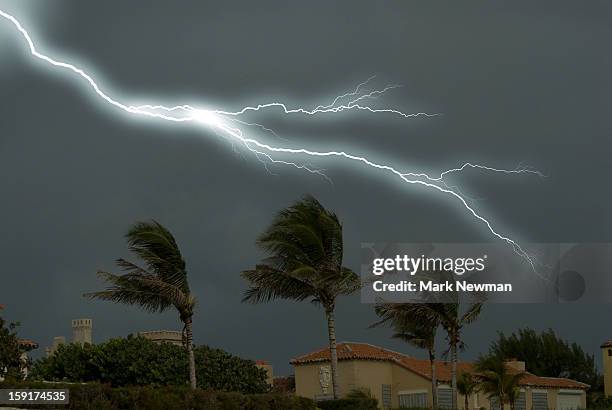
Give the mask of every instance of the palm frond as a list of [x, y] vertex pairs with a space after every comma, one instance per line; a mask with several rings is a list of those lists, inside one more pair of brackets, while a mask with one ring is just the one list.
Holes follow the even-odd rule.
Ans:
[[133, 225], [126, 235], [129, 249], [145, 262], [149, 271], [153, 272], [159, 276], [162, 280], [181, 288], [187, 293], [189, 290], [186, 275], [187, 273], [185, 263], [175, 239], [169, 230], [156, 221], [148, 222], [140, 222]]
[[343, 252], [342, 227], [336, 215], [325, 209], [313, 196], [306, 196], [301, 200], [279, 212], [268, 229], [258, 238], [257, 243], [268, 255], [255, 269], [242, 272], [242, 276], [251, 282], [251, 287], [245, 292], [244, 301], [261, 302], [279, 298], [301, 300], [310, 299], [331, 308], [337, 296], [353, 293], [361, 287], [359, 276], [349, 269], [342, 266]]
[[258, 303], [267, 302], [274, 299], [292, 299], [300, 301], [313, 297], [317, 291], [310, 284], [267, 265], [257, 265], [255, 269], [243, 271], [242, 274], [243, 278], [250, 282], [250, 286], [244, 293], [243, 301], [248, 301], [254, 303]]

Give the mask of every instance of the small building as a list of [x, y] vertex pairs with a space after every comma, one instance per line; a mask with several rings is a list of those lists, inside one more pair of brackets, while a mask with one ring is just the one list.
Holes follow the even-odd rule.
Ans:
[[605, 396], [612, 396], [612, 340], [611, 340], [604, 343], [600, 346], [602, 351], [603, 374], [604, 378], [604, 392]]
[[47, 357], [49, 357], [53, 355], [58, 349], [60, 345], [65, 345], [66, 343], [66, 338], [63, 336], [57, 336], [53, 338], [52, 346], [50, 346], [46, 347], [46, 351]]
[[[342, 342], [337, 345], [340, 396], [344, 395], [355, 389], [369, 391], [382, 408], [415, 407], [430, 407], [432, 402], [430, 362], [366, 343]], [[586, 408], [586, 390], [590, 386], [573, 380], [562, 378], [540, 377], [527, 372], [521, 382], [520, 396], [515, 406], [516, 410], [546, 410], [550, 409], [567, 410]], [[294, 366], [295, 372], [296, 395], [319, 400], [331, 398], [332, 392], [329, 348], [324, 348], [292, 359], [290, 363]], [[436, 370], [438, 385], [438, 404], [440, 408], [452, 408], [451, 374], [450, 362], [436, 361]], [[482, 392], [468, 397], [469, 407], [475, 409], [485, 408], [493, 410], [496, 406]], [[458, 362], [457, 373], [474, 371], [472, 363]], [[525, 371], [525, 362], [513, 361], [506, 364], [517, 371]], [[464, 397], [459, 395], [457, 404], [460, 409], [464, 409]]]
[[266, 380], [267, 384], [271, 387], [275, 386], [274, 385], [273, 366], [266, 361], [262, 360], [256, 360], [255, 363], [256, 367], [257, 367], [266, 371]]
[[77, 343], [82, 345], [87, 344], [92, 344], [92, 319], [87, 319], [75, 319], [71, 321], [71, 325], [73, 334], [73, 343]]
[[18, 343], [21, 353], [21, 360], [23, 364], [22, 371], [25, 379], [28, 377], [29, 371], [29, 367], [30, 361], [28, 353], [33, 350], [38, 349], [39, 345], [35, 342], [31, 340], [27, 339], [18, 339]]
[[[72, 335], [72, 343], [80, 344], [81, 345], [93, 343], [93, 323], [92, 319], [84, 319], [75, 319], [71, 321]], [[45, 348], [47, 357], [52, 356], [56, 352], [60, 345], [66, 344], [66, 336], [55, 336], [53, 339], [52, 345]]]
[[182, 346], [183, 343], [182, 338], [182, 334], [180, 331], [160, 330], [155, 331], [149, 331], [139, 332], [138, 335], [139, 336], [152, 341], [159, 344], [164, 343], [168, 343], [179, 346]]

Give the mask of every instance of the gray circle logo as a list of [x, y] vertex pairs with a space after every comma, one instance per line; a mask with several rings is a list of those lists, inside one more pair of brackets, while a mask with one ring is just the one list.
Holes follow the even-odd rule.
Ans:
[[560, 299], [564, 301], [571, 302], [578, 300], [584, 295], [586, 288], [585, 280], [581, 274], [573, 270], [565, 270], [558, 275], [556, 282], [556, 292]]

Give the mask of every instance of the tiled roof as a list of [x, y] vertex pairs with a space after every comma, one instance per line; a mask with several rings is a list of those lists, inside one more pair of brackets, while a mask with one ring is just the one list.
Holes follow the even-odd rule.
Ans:
[[612, 347], [612, 340], [610, 340], [604, 343], [599, 347], [603, 348], [608, 347]]
[[26, 347], [34, 349], [38, 348], [38, 343], [28, 339], [18, 339], [18, 342], [20, 346]]
[[[404, 354], [365, 343], [344, 342], [337, 345], [338, 360], [376, 360], [393, 362], [427, 379], [431, 379], [431, 369], [429, 360], [418, 359]], [[553, 388], [551, 387], [582, 389], [587, 389], [589, 385], [569, 379], [563, 378], [541, 377], [526, 372], [524, 377], [521, 381], [521, 385], [535, 387]], [[297, 365], [330, 361], [329, 348], [325, 348], [294, 358], [289, 362], [293, 365]], [[439, 382], [451, 382], [451, 363], [444, 361], [436, 361], [436, 376]], [[464, 372], [474, 373], [473, 364], [468, 362], [457, 362], [457, 374]]]
[[583, 383], [570, 379], [566, 378], [546, 377], [537, 376], [530, 373], [526, 372], [524, 377], [521, 380], [521, 385], [533, 387], [545, 387], [543, 388], [552, 387], [564, 388], [579, 389], [588, 389], [590, 386], [587, 384]]

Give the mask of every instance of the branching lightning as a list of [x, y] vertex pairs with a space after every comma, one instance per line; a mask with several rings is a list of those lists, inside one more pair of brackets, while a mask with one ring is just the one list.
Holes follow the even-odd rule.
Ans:
[[[10, 14], [0, 10], [0, 16], [11, 23], [16, 28], [27, 45], [30, 53], [33, 57], [59, 69], [68, 71], [85, 81], [98, 97], [112, 106], [130, 114], [171, 123], [192, 123], [210, 128], [216, 135], [226, 138], [250, 151], [267, 169], [267, 164], [277, 164], [291, 166], [329, 179], [323, 171], [315, 168], [307, 162], [298, 162], [304, 158], [334, 158], [357, 163], [363, 165], [364, 169], [382, 172], [407, 184], [423, 186], [438, 192], [459, 203], [476, 221], [483, 224], [494, 237], [511, 245], [515, 252], [527, 261], [535, 272], [535, 259], [526, 252], [515, 240], [497, 231], [488, 220], [477, 212], [470, 203], [470, 199], [455, 187], [447, 184], [446, 177], [468, 169], [507, 174], [529, 174], [544, 176], [537, 171], [522, 167], [510, 170], [496, 168], [478, 164], [466, 163], [459, 167], [447, 170], [434, 177], [425, 173], [405, 172], [387, 164], [375, 162], [363, 155], [351, 153], [343, 150], [325, 151], [317, 151], [302, 147], [288, 147], [272, 145], [247, 135], [246, 131], [254, 127], [278, 137], [273, 130], [260, 124], [241, 119], [247, 114], [268, 110], [278, 111], [284, 115], [299, 115], [308, 116], [337, 114], [346, 111], [364, 111], [369, 114], [386, 115], [393, 115], [405, 118], [416, 117], [429, 117], [439, 115], [421, 112], [415, 113], [407, 113], [394, 108], [373, 108], [367, 103], [400, 86], [391, 84], [381, 89], [365, 90], [374, 78], [374, 76], [359, 84], [353, 90], [335, 97], [328, 105], [319, 105], [311, 109], [302, 107], [292, 108], [281, 102], [270, 102], [242, 108], [236, 111], [217, 109], [204, 109], [189, 105], [168, 106], [160, 104], [131, 105], [120, 101], [105, 93], [90, 74], [75, 65], [55, 59], [39, 52], [29, 34], [17, 19]], [[298, 158], [294, 161], [286, 160], [286, 156]], [[277, 155], [282, 155], [284, 159], [280, 159]]]

